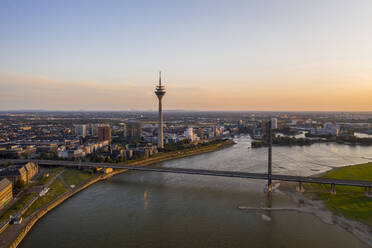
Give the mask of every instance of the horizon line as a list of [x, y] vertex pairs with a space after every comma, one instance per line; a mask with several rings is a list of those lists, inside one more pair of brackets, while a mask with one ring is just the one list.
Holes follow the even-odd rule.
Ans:
[[[166, 110], [163, 110], [163, 112], [178, 112], [176, 111], [183, 112], [280, 112], [306, 112], [310, 113], [311, 112], [335, 112], [362, 113], [372, 113], [372, 110], [207, 110], [187, 109], [170, 109]], [[82, 110], [84, 109], [76, 110], [55, 110], [57, 109], [52, 110], [42, 109], [9, 109], [7, 110], [0, 110], [0, 112], [156, 112], [159, 110], [153, 109], [139, 109], [119, 110]]]

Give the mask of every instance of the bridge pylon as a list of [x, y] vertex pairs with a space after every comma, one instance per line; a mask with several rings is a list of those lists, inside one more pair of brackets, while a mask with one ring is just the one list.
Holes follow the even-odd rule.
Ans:
[[271, 120], [267, 122], [266, 127], [267, 131], [268, 147], [268, 171], [267, 186], [268, 192], [272, 192], [272, 125]]

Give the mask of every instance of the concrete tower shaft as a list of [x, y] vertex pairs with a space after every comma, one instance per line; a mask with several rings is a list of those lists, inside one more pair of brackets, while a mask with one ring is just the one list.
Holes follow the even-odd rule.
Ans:
[[163, 118], [162, 103], [162, 99], [166, 92], [164, 86], [162, 86], [161, 81], [161, 72], [159, 72], [159, 84], [156, 86], [155, 93], [158, 98], [159, 102], [158, 123], [158, 148], [164, 148], [164, 142], [163, 123]]

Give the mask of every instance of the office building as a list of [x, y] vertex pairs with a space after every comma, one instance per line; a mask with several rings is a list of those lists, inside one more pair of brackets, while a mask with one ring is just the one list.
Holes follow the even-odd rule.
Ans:
[[110, 126], [99, 126], [98, 129], [98, 141], [100, 142], [107, 141], [111, 142], [111, 130]]
[[87, 133], [87, 125], [76, 125], [74, 126], [75, 128], [75, 134], [80, 137], [84, 137], [82, 138], [86, 137]]
[[274, 129], [278, 129], [278, 119], [276, 118], [271, 118], [271, 128]]
[[128, 122], [130, 123], [126, 123], [125, 130], [125, 136], [128, 141], [138, 140], [141, 138], [142, 134], [142, 128], [141, 123], [137, 122]]

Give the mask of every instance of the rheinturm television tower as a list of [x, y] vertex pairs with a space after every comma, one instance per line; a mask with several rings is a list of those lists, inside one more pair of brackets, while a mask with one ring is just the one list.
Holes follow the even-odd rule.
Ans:
[[162, 103], [162, 99], [166, 92], [164, 86], [162, 86], [161, 81], [161, 70], [159, 73], [159, 83], [156, 87], [155, 93], [159, 100], [158, 125], [158, 148], [164, 148], [164, 143], [163, 124], [163, 118]]

